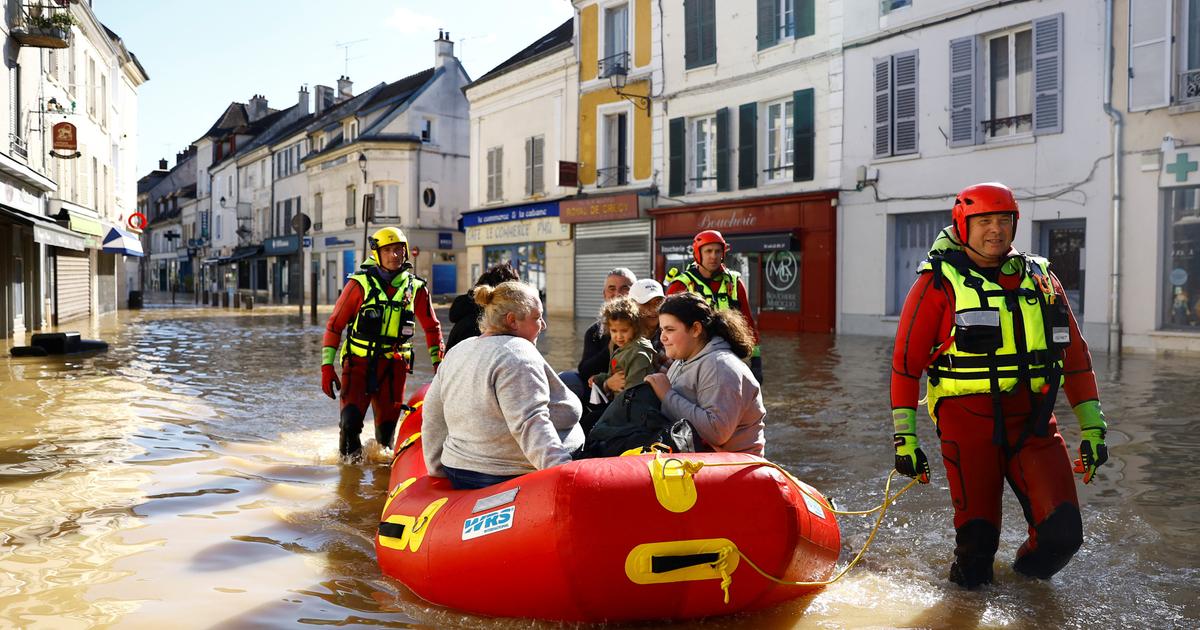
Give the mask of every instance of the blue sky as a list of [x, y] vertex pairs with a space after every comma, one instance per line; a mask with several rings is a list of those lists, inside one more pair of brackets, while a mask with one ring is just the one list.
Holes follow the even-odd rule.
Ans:
[[335, 86], [338, 76], [347, 73], [346, 48], [337, 44], [350, 42], [348, 72], [357, 93], [379, 82], [390, 82], [433, 65], [433, 43], [439, 28], [448, 30], [456, 45], [455, 50], [470, 76], [475, 79], [572, 16], [570, 0], [359, 0], [355, 2], [303, 0], [95, 0], [93, 8], [99, 19], [115, 31], [138, 57], [152, 79], [138, 90], [138, 178], [156, 167], [159, 158], [167, 158], [173, 166], [175, 154], [203, 134], [231, 101], [246, 101], [256, 93], [265, 95], [275, 109], [294, 105], [301, 84]]

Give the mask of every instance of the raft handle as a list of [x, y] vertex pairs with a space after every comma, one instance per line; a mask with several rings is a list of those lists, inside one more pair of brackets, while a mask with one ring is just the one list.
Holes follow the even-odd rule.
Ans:
[[695, 554], [666, 556], [651, 556], [651, 572], [657, 574], [670, 572], [689, 567], [716, 563], [719, 558], [719, 553], [699, 553]]

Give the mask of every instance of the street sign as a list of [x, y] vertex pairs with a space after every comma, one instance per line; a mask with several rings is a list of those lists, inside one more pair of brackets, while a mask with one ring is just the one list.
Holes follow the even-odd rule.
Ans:
[[312, 245], [313, 240], [312, 237], [305, 236], [304, 238], [303, 236], [303, 247], [306, 248], [310, 248]]

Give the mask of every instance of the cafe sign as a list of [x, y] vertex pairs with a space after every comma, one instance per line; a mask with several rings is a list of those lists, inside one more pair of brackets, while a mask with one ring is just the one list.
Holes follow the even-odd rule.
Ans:
[[526, 220], [487, 224], [465, 228], [466, 246], [473, 246], [534, 242], [541, 242], [557, 240], [569, 240], [571, 236], [571, 226], [560, 222], [558, 217], [543, 217]]
[[560, 202], [560, 220], [564, 223], [583, 223], [635, 219], [639, 217], [638, 194], [625, 194], [623, 195], [607, 196], [568, 200]]
[[75, 126], [69, 122], [60, 122], [52, 126], [52, 150], [50, 154], [55, 157], [66, 159], [78, 158], [81, 154], [77, 151], [77, 131]]

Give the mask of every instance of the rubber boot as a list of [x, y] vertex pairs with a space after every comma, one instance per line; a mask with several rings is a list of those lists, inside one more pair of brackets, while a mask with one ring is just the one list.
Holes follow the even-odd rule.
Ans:
[[956, 530], [956, 544], [955, 552], [956, 559], [950, 568], [949, 577], [950, 581], [970, 590], [992, 582], [994, 557], [999, 545], [999, 532], [995, 526], [985, 520], [972, 520]]
[[382, 446], [390, 449], [394, 447], [393, 441], [395, 431], [397, 424], [396, 420], [375, 424], [375, 429], [376, 441]]
[[1019, 548], [1013, 568], [1016, 572], [1039, 579], [1048, 579], [1064, 567], [1082, 545], [1082, 525], [1080, 512], [1077, 506], [1069, 503], [1060, 504], [1046, 519], [1034, 527], [1034, 534]]
[[342, 457], [352, 460], [362, 460], [362, 448], [360, 437], [363, 424], [363, 412], [359, 411], [354, 405], [349, 405], [342, 409], [339, 424], [339, 452]]

